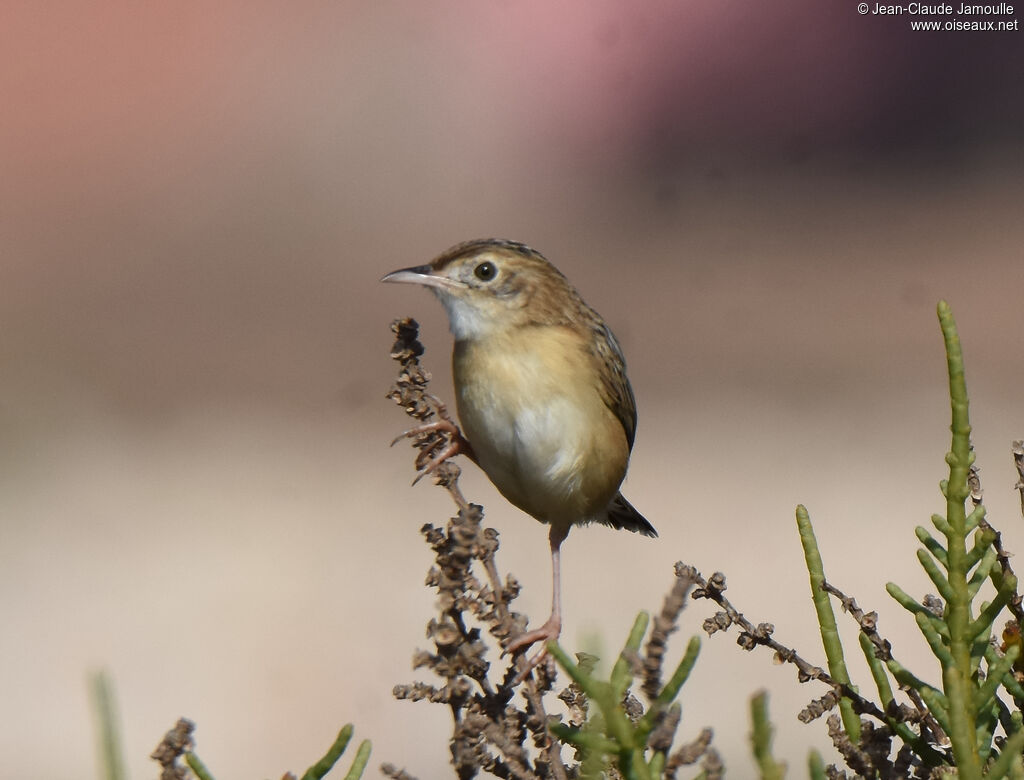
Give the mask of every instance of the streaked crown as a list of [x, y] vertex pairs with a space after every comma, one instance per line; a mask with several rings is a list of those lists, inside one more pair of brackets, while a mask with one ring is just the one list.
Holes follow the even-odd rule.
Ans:
[[456, 338], [472, 338], [500, 329], [533, 325], [574, 324], [595, 316], [566, 278], [543, 255], [522, 243], [490, 238], [467, 241], [450, 248], [427, 265], [397, 271], [384, 277], [386, 281], [414, 282], [430, 287], [446, 307]]

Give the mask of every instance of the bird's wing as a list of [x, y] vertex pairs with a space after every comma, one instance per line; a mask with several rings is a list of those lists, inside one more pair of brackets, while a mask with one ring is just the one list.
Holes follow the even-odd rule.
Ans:
[[636, 406], [634, 394], [626, 374], [625, 360], [621, 348], [611, 330], [599, 317], [592, 322], [593, 336], [593, 351], [603, 370], [599, 370], [602, 380], [601, 392], [605, 403], [613, 412], [622, 424], [630, 449], [633, 445], [636, 427]]

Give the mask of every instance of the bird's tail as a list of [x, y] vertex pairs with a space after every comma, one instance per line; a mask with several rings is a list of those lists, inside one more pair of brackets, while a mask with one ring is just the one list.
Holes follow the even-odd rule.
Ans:
[[637, 532], [650, 537], [658, 537], [657, 530], [626, 500], [620, 492], [616, 494], [608, 509], [607, 524], [615, 528]]

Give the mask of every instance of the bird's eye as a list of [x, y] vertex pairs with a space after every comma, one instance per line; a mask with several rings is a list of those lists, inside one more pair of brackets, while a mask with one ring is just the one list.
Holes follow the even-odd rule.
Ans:
[[474, 270], [475, 276], [482, 281], [491, 281], [497, 274], [497, 269], [494, 263], [486, 261], [477, 265]]

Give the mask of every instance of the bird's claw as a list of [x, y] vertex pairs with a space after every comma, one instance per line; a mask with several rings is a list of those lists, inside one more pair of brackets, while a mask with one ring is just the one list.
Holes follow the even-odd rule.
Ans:
[[502, 655], [513, 655], [538, 642], [543, 642], [541, 649], [528, 658], [512, 681], [512, 685], [518, 685], [542, 662], [548, 657], [549, 653], [547, 646], [547, 642], [555, 640], [560, 636], [561, 622], [557, 616], [553, 615], [544, 625], [537, 629], [523, 633], [511, 640], [503, 651]]
[[[449, 458], [464, 451], [459, 443], [460, 435], [458, 439], [453, 439], [438, 455], [433, 458], [417, 472], [417, 476], [413, 480], [412, 485], [414, 486], [424, 477], [432, 473], [444, 462]], [[433, 451], [433, 449], [422, 451], [421, 456]], [[417, 465], [421, 458], [417, 457]]]
[[445, 443], [446, 439], [442, 438], [431, 444], [424, 445], [416, 460], [417, 474], [411, 485], [416, 485], [422, 478], [434, 472], [445, 461], [458, 454], [465, 454], [471, 458], [474, 457], [469, 443], [463, 436], [457, 425], [445, 415], [438, 420], [420, 425], [405, 431], [394, 439], [389, 446], [393, 446], [401, 440], [425, 434], [436, 433], [448, 434], [448, 441], [440, 453], [433, 457], [424, 465], [424, 461], [434, 453], [438, 447]]
[[445, 417], [434, 421], [416, 426], [405, 431], [400, 434], [391, 441], [390, 446], [393, 446], [404, 439], [408, 438], [412, 438], [419, 435], [436, 432], [444, 432], [449, 434], [453, 437], [462, 438], [461, 432], [456, 424], [450, 418]]

